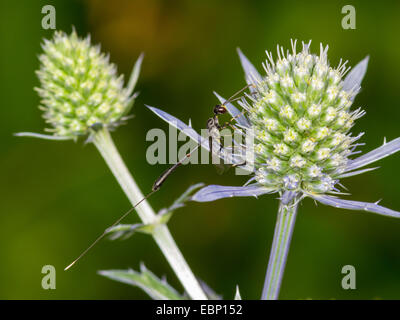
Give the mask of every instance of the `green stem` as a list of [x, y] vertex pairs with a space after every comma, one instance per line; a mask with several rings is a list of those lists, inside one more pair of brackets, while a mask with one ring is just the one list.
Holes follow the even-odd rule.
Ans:
[[[153, 237], [182, 284], [186, 291], [192, 299], [201, 300], [207, 299], [198, 282], [178, 248], [166, 225], [160, 225], [154, 228]], [[101, 154], [133, 206], [139, 202], [144, 197], [124, 163], [107, 129], [102, 129], [94, 135], [93, 142]], [[156, 214], [146, 200], [136, 207], [136, 210], [143, 223], [150, 224], [156, 222]]]
[[277, 220], [274, 233], [274, 237], [271, 251], [266, 276], [261, 300], [277, 300], [278, 298], [285, 267], [296, 217], [297, 209], [297, 197], [294, 197], [288, 204], [284, 204], [280, 201], [280, 205]]

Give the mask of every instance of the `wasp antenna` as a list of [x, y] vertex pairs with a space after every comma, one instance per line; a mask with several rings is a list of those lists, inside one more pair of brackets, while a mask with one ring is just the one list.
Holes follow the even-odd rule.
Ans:
[[239, 94], [251, 86], [254, 86], [254, 84], [249, 84], [247, 85], [238, 91], [234, 94], [222, 104], [224, 105], [232, 101], [232, 99], [236, 97]]

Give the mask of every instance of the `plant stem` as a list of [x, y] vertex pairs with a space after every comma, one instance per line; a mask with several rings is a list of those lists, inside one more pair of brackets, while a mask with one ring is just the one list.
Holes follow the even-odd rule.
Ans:
[[297, 208], [297, 196], [287, 204], [280, 203], [279, 210], [276, 224], [274, 234], [273, 242], [268, 265], [264, 286], [261, 298], [263, 300], [277, 300], [279, 293], [287, 258], [296, 218]]
[[[160, 225], [155, 227], [152, 235], [155, 241], [163, 253], [182, 284], [186, 291], [192, 299], [203, 300], [207, 298], [176, 244], [166, 225]], [[101, 154], [133, 206], [139, 202], [144, 197], [132, 176], [125, 165], [118, 151], [115, 146], [110, 134], [107, 129], [102, 129], [95, 134], [93, 142]], [[143, 223], [150, 224], [156, 222], [156, 214], [146, 200], [136, 207], [136, 210]]]

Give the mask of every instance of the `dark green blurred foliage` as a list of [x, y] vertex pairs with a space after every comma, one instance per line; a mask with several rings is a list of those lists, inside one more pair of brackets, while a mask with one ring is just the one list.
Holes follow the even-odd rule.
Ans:
[[[57, 12], [57, 28], [69, 32], [73, 24], [81, 36], [90, 33], [94, 42], [100, 44], [123, 73], [128, 74], [140, 52], [146, 52], [141, 76], [137, 87], [140, 93], [133, 110], [135, 118], [112, 135], [122, 155], [144, 192], [150, 190], [152, 182], [166, 166], [151, 166], [146, 161], [145, 152], [150, 142], [145, 142], [146, 132], [153, 127], [168, 127], [145, 108], [144, 103], [160, 107], [186, 121], [191, 118], [195, 129], [203, 128], [217, 101], [211, 91], [227, 96], [244, 86], [243, 75], [235, 49], [238, 45], [258, 68], [265, 58], [264, 49], [275, 51], [276, 43], [289, 47], [291, 38], [313, 42], [312, 51], [319, 51], [319, 41], [329, 45], [330, 62], [336, 65], [341, 57], [353, 64], [370, 54], [370, 65], [355, 106], [363, 106], [368, 113], [355, 125], [354, 132], [366, 131], [363, 150], [367, 151], [381, 144], [385, 135], [390, 140], [400, 135], [400, 47], [398, 39], [400, 5], [398, 1], [374, 2], [352, 1], [357, 13], [357, 30], [341, 29], [341, 8], [349, 2], [295, 1], [163, 1], [159, 0], [141, 1], [16, 1], [2, 0], [0, 6], [0, 70], [1, 112], [0, 267], [0, 298], [37, 299], [134, 299], [147, 297], [137, 289], [99, 277], [95, 271], [102, 269], [138, 268], [141, 260], [158, 276], [166, 274], [170, 283], [182, 290], [162, 255], [149, 237], [138, 234], [126, 241], [103, 241], [78, 264], [68, 272], [61, 271], [72, 259], [130, 205], [95, 148], [82, 142], [54, 142], [12, 137], [13, 133], [21, 131], [41, 132], [45, 124], [37, 107], [39, 100], [32, 87], [39, 85], [34, 73], [37, 68], [41, 37], [51, 37], [53, 31], [41, 29], [41, 7], [53, 3]], [[300, 208], [281, 294], [282, 299], [375, 299], [400, 299], [400, 221], [361, 212], [352, 212], [316, 205], [307, 199]], [[226, 298], [232, 298], [238, 283], [243, 298], [258, 299], [261, 292], [278, 204], [275, 196], [265, 196], [258, 199], [229, 199], [207, 204], [191, 203], [168, 223], [177, 242], [195, 273]], [[398, 154], [380, 162], [382, 169], [344, 181], [355, 200], [374, 201], [384, 197], [383, 205], [400, 211], [399, 183], [400, 175], [400, 159]], [[235, 176], [232, 171], [219, 177], [212, 166], [198, 165], [180, 169], [150, 201], [156, 209], [165, 207], [191, 184], [199, 182], [232, 185], [241, 185], [247, 177]], [[341, 267], [347, 264], [355, 265], [357, 272], [357, 290], [341, 290]], [[44, 291], [41, 287], [41, 269], [47, 263], [57, 268], [57, 290]], [[125, 223], [139, 221], [133, 214]]]

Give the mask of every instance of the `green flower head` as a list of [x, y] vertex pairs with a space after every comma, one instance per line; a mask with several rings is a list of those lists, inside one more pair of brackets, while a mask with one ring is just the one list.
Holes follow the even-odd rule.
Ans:
[[321, 47], [320, 55], [310, 54], [308, 44], [303, 44], [303, 49], [297, 53], [294, 41], [292, 52], [284, 52], [282, 48], [278, 48], [278, 58], [276, 62], [268, 52], [268, 59], [264, 65], [267, 75], [263, 80], [256, 82], [252, 104], [247, 105], [249, 117], [255, 131], [256, 173], [256, 180], [263, 185], [290, 190], [299, 188], [314, 192], [326, 192], [332, 190], [339, 175], [345, 170], [349, 156], [356, 146], [355, 142], [360, 136], [352, 136], [350, 131], [355, 120], [365, 114], [361, 109], [349, 110], [359, 87], [347, 87], [342, 78], [348, 69], [342, 60], [335, 69], [329, 65], [327, 57], [327, 47]]
[[52, 40], [45, 40], [42, 46], [44, 53], [39, 56], [41, 66], [37, 73], [42, 87], [36, 89], [41, 98], [41, 108], [44, 112], [44, 117], [51, 127], [46, 130], [52, 132], [56, 137], [75, 138], [83, 135], [87, 135], [99, 128], [106, 127], [111, 129], [117, 126], [123, 121], [133, 104], [135, 97], [132, 93], [138, 77], [142, 56], [138, 59], [127, 87], [124, 87], [124, 80], [122, 75], [118, 77], [116, 66], [109, 62], [109, 57], [100, 51], [100, 47], [91, 45], [89, 36], [84, 39], [79, 38], [74, 30], [70, 35], [56, 31]]

